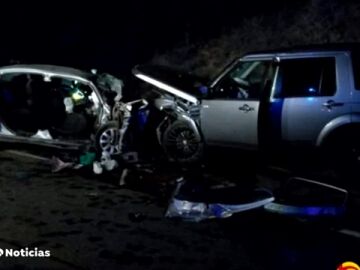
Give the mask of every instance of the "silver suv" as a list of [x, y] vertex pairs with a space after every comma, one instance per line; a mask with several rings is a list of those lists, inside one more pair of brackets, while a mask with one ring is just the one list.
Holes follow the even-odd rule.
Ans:
[[[171, 84], [166, 76], [158, 76], [159, 72], [153, 72], [149, 69], [138, 67], [134, 69], [135, 76], [163, 90], [163, 95], [158, 103], [160, 109], [176, 110], [175, 116], [160, 133], [159, 140], [168, 149], [172, 147], [173, 151], [167, 151], [172, 159], [182, 160], [191, 160], [200, 156], [203, 144], [229, 146], [250, 149], [259, 149], [263, 144], [268, 145], [327, 146], [334, 151], [347, 151], [347, 156], [359, 160], [360, 116], [360, 46], [343, 44], [251, 53], [237, 59], [231, 64], [207, 87], [199, 87], [197, 92]], [[169, 106], [169, 100], [173, 101], [173, 106]]]

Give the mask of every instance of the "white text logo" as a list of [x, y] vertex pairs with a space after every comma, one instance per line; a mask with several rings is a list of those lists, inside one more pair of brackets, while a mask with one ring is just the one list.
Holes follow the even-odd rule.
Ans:
[[37, 248], [29, 249], [27, 246], [26, 248], [18, 249], [1, 249], [0, 247], [0, 257], [50, 257], [51, 255], [50, 251], [48, 250], [40, 250]]

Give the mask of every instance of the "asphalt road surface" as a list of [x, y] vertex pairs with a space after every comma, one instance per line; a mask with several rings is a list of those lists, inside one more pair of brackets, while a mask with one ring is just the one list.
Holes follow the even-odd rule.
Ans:
[[[44, 161], [0, 151], [0, 248], [18, 250], [24, 248], [50, 251], [51, 257], [7, 257], [3, 254], [0, 258], [0, 269], [155, 269], [159, 270], [164, 269], [295, 269], [336, 269], [339, 264], [345, 261], [360, 262], [360, 228], [357, 224], [358, 220], [357, 195], [353, 196], [351, 213], [343, 220], [334, 220], [323, 222], [312, 222], [283, 217], [267, 213], [261, 209], [244, 212], [223, 220], [209, 220], [198, 223], [192, 223], [166, 219], [164, 215], [175, 175], [160, 172], [134, 173], [125, 187], [116, 186], [118, 175], [107, 175], [96, 178], [89, 173], [69, 171], [51, 173], [49, 165]], [[269, 177], [259, 173], [257, 177], [260, 182], [270, 182]]]

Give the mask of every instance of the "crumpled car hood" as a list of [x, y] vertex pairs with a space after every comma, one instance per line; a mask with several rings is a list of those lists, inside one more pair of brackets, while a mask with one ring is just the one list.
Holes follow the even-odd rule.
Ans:
[[205, 85], [205, 79], [183, 72], [163, 66], [145, 65], [140, 66], [136, 66], [133, 70], [133, 74], [138, 78], [170, 94], [181, 98], [185, 100], [194, 104], [198, 104], [202, 96], [200, 89], [200, 87]]

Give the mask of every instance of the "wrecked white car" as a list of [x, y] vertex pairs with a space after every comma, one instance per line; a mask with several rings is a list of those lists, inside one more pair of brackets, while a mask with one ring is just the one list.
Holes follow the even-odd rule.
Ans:
[[95, 146], [97, 151], [107, 153], [111, 155], [121, 152], [119, 142], [119, 120], [115, 116], [113, 112], [114, 105], [121, 99], [122, 81], [109, 74], [102, 74], [98, 75], [93, 72], [86, 72], [71, 68], [65, 67], [45, 65], [15, 65], [0, 67], [0, 141], [9, 143], [26, 144], [32, 144], [61, 149], [77, 149], [86, 145]]

